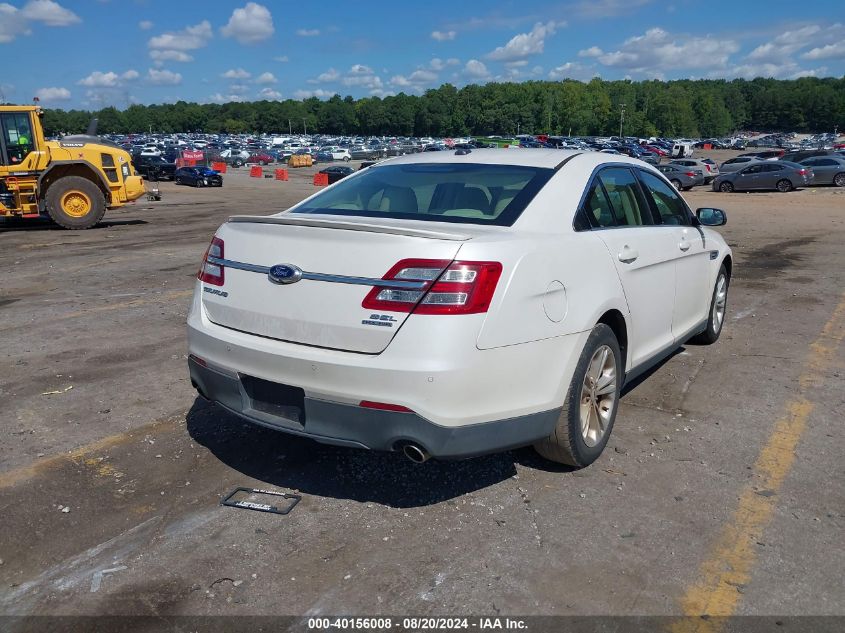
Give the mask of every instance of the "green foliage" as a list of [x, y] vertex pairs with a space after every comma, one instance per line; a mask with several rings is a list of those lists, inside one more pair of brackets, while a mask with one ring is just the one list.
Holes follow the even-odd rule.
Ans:
[[178, 103], [146, 106], [136, 104], [123, 111], [110, 107], [96, 112], [45, 110], [44, 126], [48, 135], [83, 132], [92, 116], [98, 116], [100, 133], [186, 132], [279, 133], [311, 131], [332, 134], [361, 134], [415, 136], [513, 135], [517, 134], [618, 135], [621, 104], [625, 104], [624, 134], [642, 136], [723, 136], [737, 130], [822, 132], [845, 127], [845, 78], [779, 80], [758, 78], [754, 80], [606, 81], [596, 78], [587, 83], [572, 80], [470, 85], [459, 89], [448, 83], [417, 96], [402, 93], [384, 98], [370, 97], [357, 100], [337, 95], [323, 102], [317, 99], [215, 104]]

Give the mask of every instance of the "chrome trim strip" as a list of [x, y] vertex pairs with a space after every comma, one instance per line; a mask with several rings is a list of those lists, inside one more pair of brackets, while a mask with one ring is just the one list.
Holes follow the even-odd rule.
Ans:
[[[428, 282], [418, 281], [386, 280], [382, 279], [336, 275], [310, 272], [303, 271], [301, 279], [334, 283], [405, 289], [424, 289]], [[257, 265], [209, 256], [207, 262], [225, 267], [263, 274], [269, 274], [270, 267]]]

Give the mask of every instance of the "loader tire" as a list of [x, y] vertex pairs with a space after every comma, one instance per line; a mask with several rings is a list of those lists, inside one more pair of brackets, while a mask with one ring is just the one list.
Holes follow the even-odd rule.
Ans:
[[57, 224], [64, 228], [74, 230], [87, 229], [93, 227], [101, 220], [106, 210], [104, 195], [97, 185], [84, 178], [76, 176], [68, 176], [62, 178], [51, 185], [46, 194], [46, 205], [49, 216]]

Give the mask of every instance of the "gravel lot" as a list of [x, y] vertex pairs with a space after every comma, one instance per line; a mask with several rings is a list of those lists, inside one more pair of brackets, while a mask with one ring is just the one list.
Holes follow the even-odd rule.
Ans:
[[[194, 189], [161, 182], [164, 199], [108, 213], [102, 227], [78, 233], [43, 225], [0, 226], [0, 306], [4, 327], [0, 367], [0, 510], [0, 614], [421, 614], [672, 615], [681, 614], [844, 615], [845, 442], [841, 426], [845, 409], [845, 294], [845, 190], [813, 188], [790, 193], [718, 194], [702, 186], [684, 195], [692, 207], [717, 206], [729, 214], [724, 232], [736, 255], [728, 318], [720, 343], [712, 347], [687, 346], [624, 396], [608, 451], [592, 466], [577, 473], [542, 461], [529, 448], [460, 462], [415, 465], [398, 456], [329, 447], [250, 426], [197, 397], [187, 377], [184, 321], [197, 266], [215, 228], [232, 213], [276, 213], [314, 191], [311, 169], [291, 170], [290, 182], [249, 178], [246, 170], [229, 170], [223, 189]], [[237, 485], [300, 491], [304, 500], [285, 517], [219, 506], [220, 498]], [[734, 152], [711, 152], [719, 162]]]

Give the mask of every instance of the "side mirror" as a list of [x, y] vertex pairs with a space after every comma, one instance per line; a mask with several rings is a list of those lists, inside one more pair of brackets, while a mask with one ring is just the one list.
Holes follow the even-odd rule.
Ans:
[[727, 220], [725, 212], [721, 209], [709, 208], [700, 208], [696, 210], [696, 216], [700, 224], [706, 226], [720, 226], [725, 225]]

